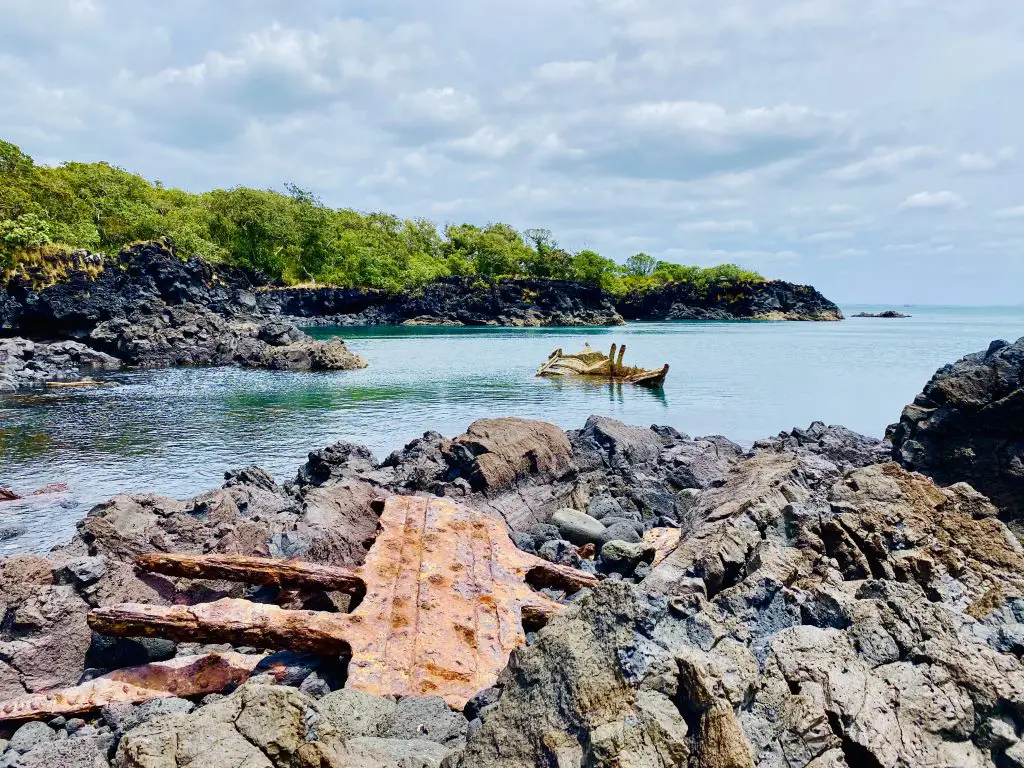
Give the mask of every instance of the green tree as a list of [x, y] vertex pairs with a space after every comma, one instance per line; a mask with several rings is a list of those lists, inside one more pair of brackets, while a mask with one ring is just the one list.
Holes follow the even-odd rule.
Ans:
[[647, 277], [653, 274], [657, 266], [657, 261], [646, 253], [640, 252], [628, 258], [625, 264], [625, 274], [634, 277]]
[[573, 279], [585, 284], [599, 287], [609, 292], [616, 293], [622, 289], [622, 284], [618, 274], [617, 264], [611, 259], [604, 257], [592, 250], [583, 250], [576, 254], [572, 263]]

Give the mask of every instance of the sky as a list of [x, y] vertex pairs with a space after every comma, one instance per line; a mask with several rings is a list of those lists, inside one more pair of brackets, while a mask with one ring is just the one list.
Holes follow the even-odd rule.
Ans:
[[1024, 5], [1017, 0], [700, 0], [291, 0], [0, 0], [0, 134], [43, 163], [104, 160], [189, 191], [239, 185], [279, 188], [287, 181], [317, 193], [327, 204], [451, 222], [549, 228], [564, 248], [592, 248], [620, 261], [639, 251], [687, 265], [735, 262], [771, 276], [814, 285], [839, 303], [1024, 304], [1024, 131]]

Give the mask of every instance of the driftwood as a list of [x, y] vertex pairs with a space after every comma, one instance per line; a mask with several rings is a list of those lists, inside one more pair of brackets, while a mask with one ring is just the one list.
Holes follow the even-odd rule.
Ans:
[[351, 614], [288, 610], [232, 598], [195, 606], [120, 605], [92, 610], [88, 621], [94, 630], [107, 635], [167, 637], [173, 639], [283, 648], [350, 657], [346, 686], [377, 695], [439, 695], [458, 710], [477, 692], [494, 684], [511, 651], [525, 642], [523, 623], [541, 625], [562, 606], [529, 586], [552, 586], [571, 592], [597, 585], [595, 577], [571, 568], [554, 565], [516, 549], [500, 520], [441, 498], [390, 497], [380, 520], [381, 530], [363, 565], [354, 571], [292, 562], [219, 556], [142, 555], [137, 564], [145, 570], [194, 578], [226, 578], [256, 583], [333, 589], [358, 594], [362, 586], [366, 596]]
[[140, 703], [160, 698], [197, 696], [221, 691], [230, 686], [243, 683], [265, 656], [233, 653], [224, 653], [179, 658], [132, 668], [119, 670], [67, 689], [26, 695], [6, 702], [0, 707], [0, 720], [20, 720], [52, 716], [84, 713], [118, 702]]
[[659, 387], [663, 385], [669, 371], [669, 365], [665, 364], [661, 369], [646, 369], [639, 367], [624, 365], [625, 344], [620, 347], [613, 343], [607, 356], [586, 344], [581, 352], [566, 355], [561, 348], [554, 351], [536, 373], [537, 376], [572, 376], [634, 384], [651, 387]]

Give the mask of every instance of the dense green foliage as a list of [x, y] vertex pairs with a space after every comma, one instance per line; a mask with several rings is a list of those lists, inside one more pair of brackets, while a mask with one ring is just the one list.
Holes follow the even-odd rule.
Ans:
[[132, 242], [170, 236], [185, 254], [196, 254], [211, 261], [252, 267], [291, 284], [310, 283], [395, 289], [417, 287], [444, 276], [531, 277], [577, 281], [617, 292], [675, 281], [687, 281], [702, 290], [717, 280], [738, 284], [761, 281], [761, 276], [732, 265], [703, 269], [658, 261], [644, 253], [631, 256], [623, 266], [589, 249], [573, 253], [559, 247], [550, 230], [530, 229], [522, 233], [505, 224], [447, 226], [441, 232], [430, 220], [404, 220], [390, 214], [328, 208], [315, 195], [289, 184], [284, 192], [239, 188], [197, 194], [171, 189], [105, 163], [66, 163], [56, 167], [39, 166], [15, 145], [0, 140], [0, 268], [9, 268], [30, 254], [70, 247], [113, 252]]

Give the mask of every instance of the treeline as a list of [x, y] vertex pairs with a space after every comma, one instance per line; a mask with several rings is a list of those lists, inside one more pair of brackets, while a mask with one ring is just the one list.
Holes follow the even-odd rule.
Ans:
[[700, 268], [660, 261], [640, 252], [620, 264], [592, 250], [570, 251], [560, 247], [548, 229], [529, 229], [522, 233], [505, 224], [437, 226], [426, 219], [402, 219], [391, 214], [330, 208], [308, 191], [286, 184], [286, 193], [240, 187], [197, 194], [167, 188], [105, 163], [65, 163], [56, 167], [38, 165], [15, 145], [0, 140], [0, 269], [9, 270], [39, 254], [73, 247], [112, 253], [129, 243], [169, 236], [184, 253], [198, 255], [211, 261], [254, 268], [285, 283], [369, 287], [398, 290], [416, 287], [446, 276], [529, 277], [577, 281], [618, 293], [674, 281], [689, 282], [701, 290], [713, 283], [732, 282], [738, 284], [763, 281], [762, 276], [734, 265]]

